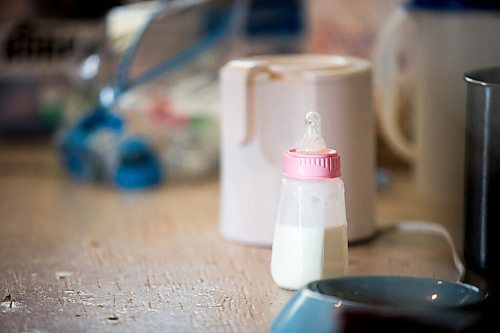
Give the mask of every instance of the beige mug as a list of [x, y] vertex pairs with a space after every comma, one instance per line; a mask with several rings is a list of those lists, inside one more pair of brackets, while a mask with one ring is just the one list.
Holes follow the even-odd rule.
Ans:
[[[500, 59], [500, 13], [485, 10], [441, 11], [426, 9], [401, 8], [390, 17], [381, 31], [375, 51], [374, 68], [375, 92], [377, 96], [379, 121], [382, 134], [393, 151], [411, 164], [414, 172], [413, 176], [416, 198], [423, 203], [426, 210], [433, 211], [433, 216], [450, 228], [458, 247], [462, 245], [464, 181], [464, 161], [466, 92], [463, 83], [463, 73], [473, 68], [497, 64]], [[414, 46], [407, 59], [411, 69], [412, 98], [411, 119], [415, 140], [410, 140], [405, 136], [398, 121], [397, 102], [399, 88], [396, 81], [398, 57], [401, 53], [400, 42], [411, 38]], [[425, 212], [427, 219], [429, 213]]]

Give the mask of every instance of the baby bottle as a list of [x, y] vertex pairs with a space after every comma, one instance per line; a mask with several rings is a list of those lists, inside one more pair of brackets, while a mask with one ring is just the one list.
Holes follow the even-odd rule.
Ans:
[[314, 280], [330, 278], [347, 274], [348, 262], [347, 225], [343, 182], [340, 178], [340, 155], [334, 150], [328, 149], [321, 135], [321, 116], [315, 112], [309, 112], [305, 119], [305, 132], [298, 148], [287, 151], [284, 156], [284, 168], [272, 249], [271, 272], [274, 281], [281, 288], [295, 290]]

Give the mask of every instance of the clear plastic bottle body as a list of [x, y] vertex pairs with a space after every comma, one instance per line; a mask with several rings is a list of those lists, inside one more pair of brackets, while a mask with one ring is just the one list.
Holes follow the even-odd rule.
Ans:
[[339, 178], [320, 180], [295, 179], [283, 176], [272, 250], [271, 269], [272, 277], [277, 285], [283, 288], [294, 290], [299, 288], [312, 281], [325, 278], [330, 278], [347, 274], [348, 266], [347, 222], [346, 217], [344, 185], [343, 181]]

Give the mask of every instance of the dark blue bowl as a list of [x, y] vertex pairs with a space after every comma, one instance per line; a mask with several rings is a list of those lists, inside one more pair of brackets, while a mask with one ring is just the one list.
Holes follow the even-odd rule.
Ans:
[[347, 326], [367, 329], [371, 327], [367, 324], [377, 324], [382, 330], [389, 323], [393, 325], [398, 324], [400, 329], [405, 329], [405, 324], [423, 328], [432, 327], [449, 327], [454, 328], [477, 319], [477, 312], [471, 309], [483, 303], [487, 298], [487, 292], [468, 284], [429, 278], [402, 276], [346, 276], [338, 278], [314, 281], [297, 291], [281, 311], [271, 326], [271, 332], [339, 332], [344, 330]]

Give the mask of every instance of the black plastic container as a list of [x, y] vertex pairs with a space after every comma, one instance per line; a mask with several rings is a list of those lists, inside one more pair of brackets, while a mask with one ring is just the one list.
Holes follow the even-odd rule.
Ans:
[[465, 203], [464, 258], [467, 271], [466, 276], [467, 281], [484, 287], [495, 294], [498, 300], [500, 260], [500, 66], [493, 68], [485, 68], [472, 71], [465, 74], [467, 86], [466, 150], [465, 155]]

